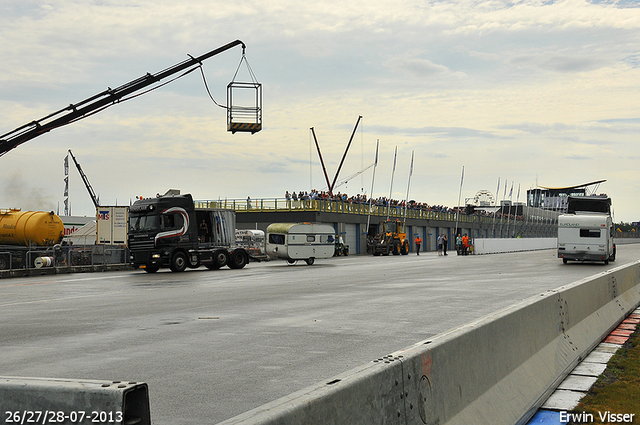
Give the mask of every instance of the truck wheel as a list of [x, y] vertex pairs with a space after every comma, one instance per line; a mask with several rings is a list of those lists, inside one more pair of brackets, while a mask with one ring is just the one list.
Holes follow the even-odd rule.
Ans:
[[394, 241], [393, 245], [393, 249], [392, 251], [393, 255], [400, 255], [400, 252], [399, 241]]
[[173, 272], [182, 272], [186, 269], [187, 265], [187, 259], [185, 253], [179, 251], [174, 254], [172, 260], [171, 265], [170, 267]]
[[242, 249], [236, 249], [231, 252], [229, 263], [229, 267], [233, 269], [241, 269], [247, 265], [248, 261], [248, 256], [246, 252]]
[[308, 266], [309, 265], [313, 265], [315, 260], [313, 257], [305, 260]]
[[212, 270], [218, 269], [227, 265], [228, 261], [228, 255], [226, 251], [222, 249], [218, 249], [213, 254], [212, 263], [207, 265], [206, 267]]
[[409, 250], [408, 241], [407, 243], [406, 239], [402, 245], [400, 253], [403, 255], [408, 255]]

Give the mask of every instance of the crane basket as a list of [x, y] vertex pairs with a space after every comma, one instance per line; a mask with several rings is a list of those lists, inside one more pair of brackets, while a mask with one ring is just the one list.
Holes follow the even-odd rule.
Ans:
[[227, 85], [227, 123], [228, 131], [234, 132], [247, 132], [256, 133], [262, 129], [262, 87], [261, 83], [255, 82], [237, 82], [233, 81]]

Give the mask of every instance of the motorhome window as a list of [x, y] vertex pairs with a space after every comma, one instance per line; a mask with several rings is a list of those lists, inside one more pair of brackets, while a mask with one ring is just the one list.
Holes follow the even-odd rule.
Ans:
[[307, 235], [306, 237], [306, 241], [309, 242], [315, 242], [316, 238], [315, 235]]
[[285, 238], [283, 234], [269, 234], [269, 243], [274, 244], [280, 245], [284, 245], [285, 242]]
[[157, 230], [158, 226], [158, 215], [142, 215], [144, 216], [132, 217], [130, 219], [130, 230], [135, 231], [148, 231]]
[[601, 233], [600, 229], [580, 229], [580, 237], [587, 238], [600, 238]]

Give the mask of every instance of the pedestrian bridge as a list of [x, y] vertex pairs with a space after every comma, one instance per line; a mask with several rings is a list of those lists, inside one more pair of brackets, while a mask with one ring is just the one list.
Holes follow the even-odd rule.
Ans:
[[237, 227], [243, 229], [258, 229], [265, 230], [268, 225], [275, 222], [319, 222], [332, 225], [350, 247], [350, 254], [366, 254], [367, 236], [372, 236], [378, 231], [380, 223], [387, 220], [405, 220], [407, 224], [407, 232], [411, 241], [419, 234], [424, 242], [421, 248], [424, 252], [437, 250], [436, 241], [438, 235], [446, 234], [451, 250], [457, 233], [467, 233], [473, 241], [478, 238], [555, 238], [557, 234], [557, 213], [536, 208], [523, 207], [524, 216], [499, 216], [479, 211], [468, 215], [464, 209], [457, 211], [440, 211], [430, 208], [409, 207], [390, 205], [381, 205], [330, 199], [289, 200], [284, 198], [265, 198], [261, 199], [195, 200], [196, 208], [222, 208], [236, 211]]

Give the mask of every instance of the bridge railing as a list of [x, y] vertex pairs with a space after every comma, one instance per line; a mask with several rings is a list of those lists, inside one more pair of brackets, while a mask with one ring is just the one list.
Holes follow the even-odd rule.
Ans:
[[462, 213], [449, 212], [436, 211], [428, 209], [397, 206], [382, 205], [334, 200], [289, 200], [282, 198], [243, 200], [232, 199], [216, 200], [200, 200], [194, 201], [196, 208], [216, 208], [231, 209], [239, 213], [247, 212], [302, 211], [310, 211], [361, 215], [388, 216], [394, 219], [405, 218], [433, 220], [467, 223], [476, 222], [489, 222], [494, 219], [488, 216], [474, 215], [469, 215]]

